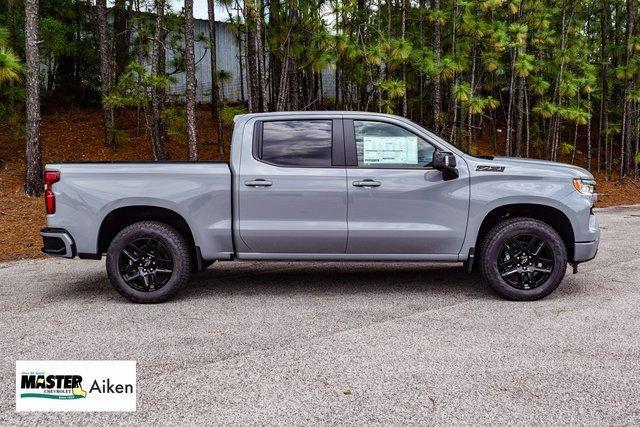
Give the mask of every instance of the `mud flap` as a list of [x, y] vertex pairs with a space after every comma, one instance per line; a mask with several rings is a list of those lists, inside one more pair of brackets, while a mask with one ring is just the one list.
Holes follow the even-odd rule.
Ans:
[[467, 260], [465, 260], [463, 266], [464, 270], [468, 273], [472, 273], [474, 260], [474, 256], [475, 248], [473, 248], [473, 247], [469, 249], [469, 252]]
[[573, 274], [577, 274], [578, 272], [578, 263], [574, 262], [571, 262], [570, 264], [572, 267], [572, 272]]

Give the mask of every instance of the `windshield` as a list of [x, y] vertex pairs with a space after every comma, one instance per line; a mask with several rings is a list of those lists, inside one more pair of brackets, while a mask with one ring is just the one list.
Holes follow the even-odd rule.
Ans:
[[420, 126], [420, 128], [430, 135], [434, 140], [440, 144], [455, 148], [458, 151], [471, 157], [492, 160], [495, 156], [487, 155], [474, 155], [470, 153], [467, 149], [460, 147], [454, 145], [446, 141], [441, 137], [432, 132], [429, 131]]

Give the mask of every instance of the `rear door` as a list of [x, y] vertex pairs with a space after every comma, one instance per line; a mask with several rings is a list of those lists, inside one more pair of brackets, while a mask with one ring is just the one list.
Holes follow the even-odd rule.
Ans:
[[349, 236], [347, 254], [366, 254], [451, 255], [452, 259], [459, 253], [465, 236], [469, 202], [469, 177], [465, 161], [458, 159], [459, 178], [447, 181], [443, 180], [442, 173], [430, 167], [433, 153], [438, 147], [424, 135], [418, 135], [416, 130], [401, 122], [376, 118], [372, 120], [344, 119], [349, 202], [348, 213]]
[[242, 161], [238, 178], [239, 210], [239, 234], [248, 252], [262, 254], [345, 254], [347, 238], [347, 195], [342, 120], [331, 116], [302, 117], [293, 119], [271, 119], [256, 122], [253, 129], [253, 146], [250, 150], [248, 144], [243, 145]]

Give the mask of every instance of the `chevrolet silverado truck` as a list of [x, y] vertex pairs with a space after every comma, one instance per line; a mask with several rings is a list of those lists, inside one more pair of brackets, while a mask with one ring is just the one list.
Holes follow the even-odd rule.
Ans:
[[464, 152], [409, 120], [397, 116], [359, 112], [280, 112], [236, 116], [229, 162], [146, 162], [64, 163], [45, 166], [45, 199], [48, 227], [41, 230], [45, 253], [69, 258], [100, 259], [106, 253], [106, 269], [110, 282], [119, 293], [134, 302], [149, 303], [165, 301], [188, 282], [192, 272], [205, 269], [215, 261], [248, 260], [461, 262], [470, 273], [476, 266], [499, 295], [512, 300], [536, 300], [547, 296], [560, 284], [570, 263], [575, 274], [578, 264], [596, 257], [600, 231], [592, 208], [596, 200], [594, 176], [582, 168], [545, 161], [497, 157], [475, 157]]

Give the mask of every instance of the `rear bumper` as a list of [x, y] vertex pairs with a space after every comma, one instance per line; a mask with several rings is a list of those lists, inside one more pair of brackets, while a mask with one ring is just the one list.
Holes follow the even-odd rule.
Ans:
[[55, 256], [59, 256], [67, 258], [74, 258], [76, 254], [76, 247], [73, 239], [69, 233], [66, 230], [58, 228], [44, 228], [39, 232], [43, 240], [43, 246], [41, 249], [44, 253]]

